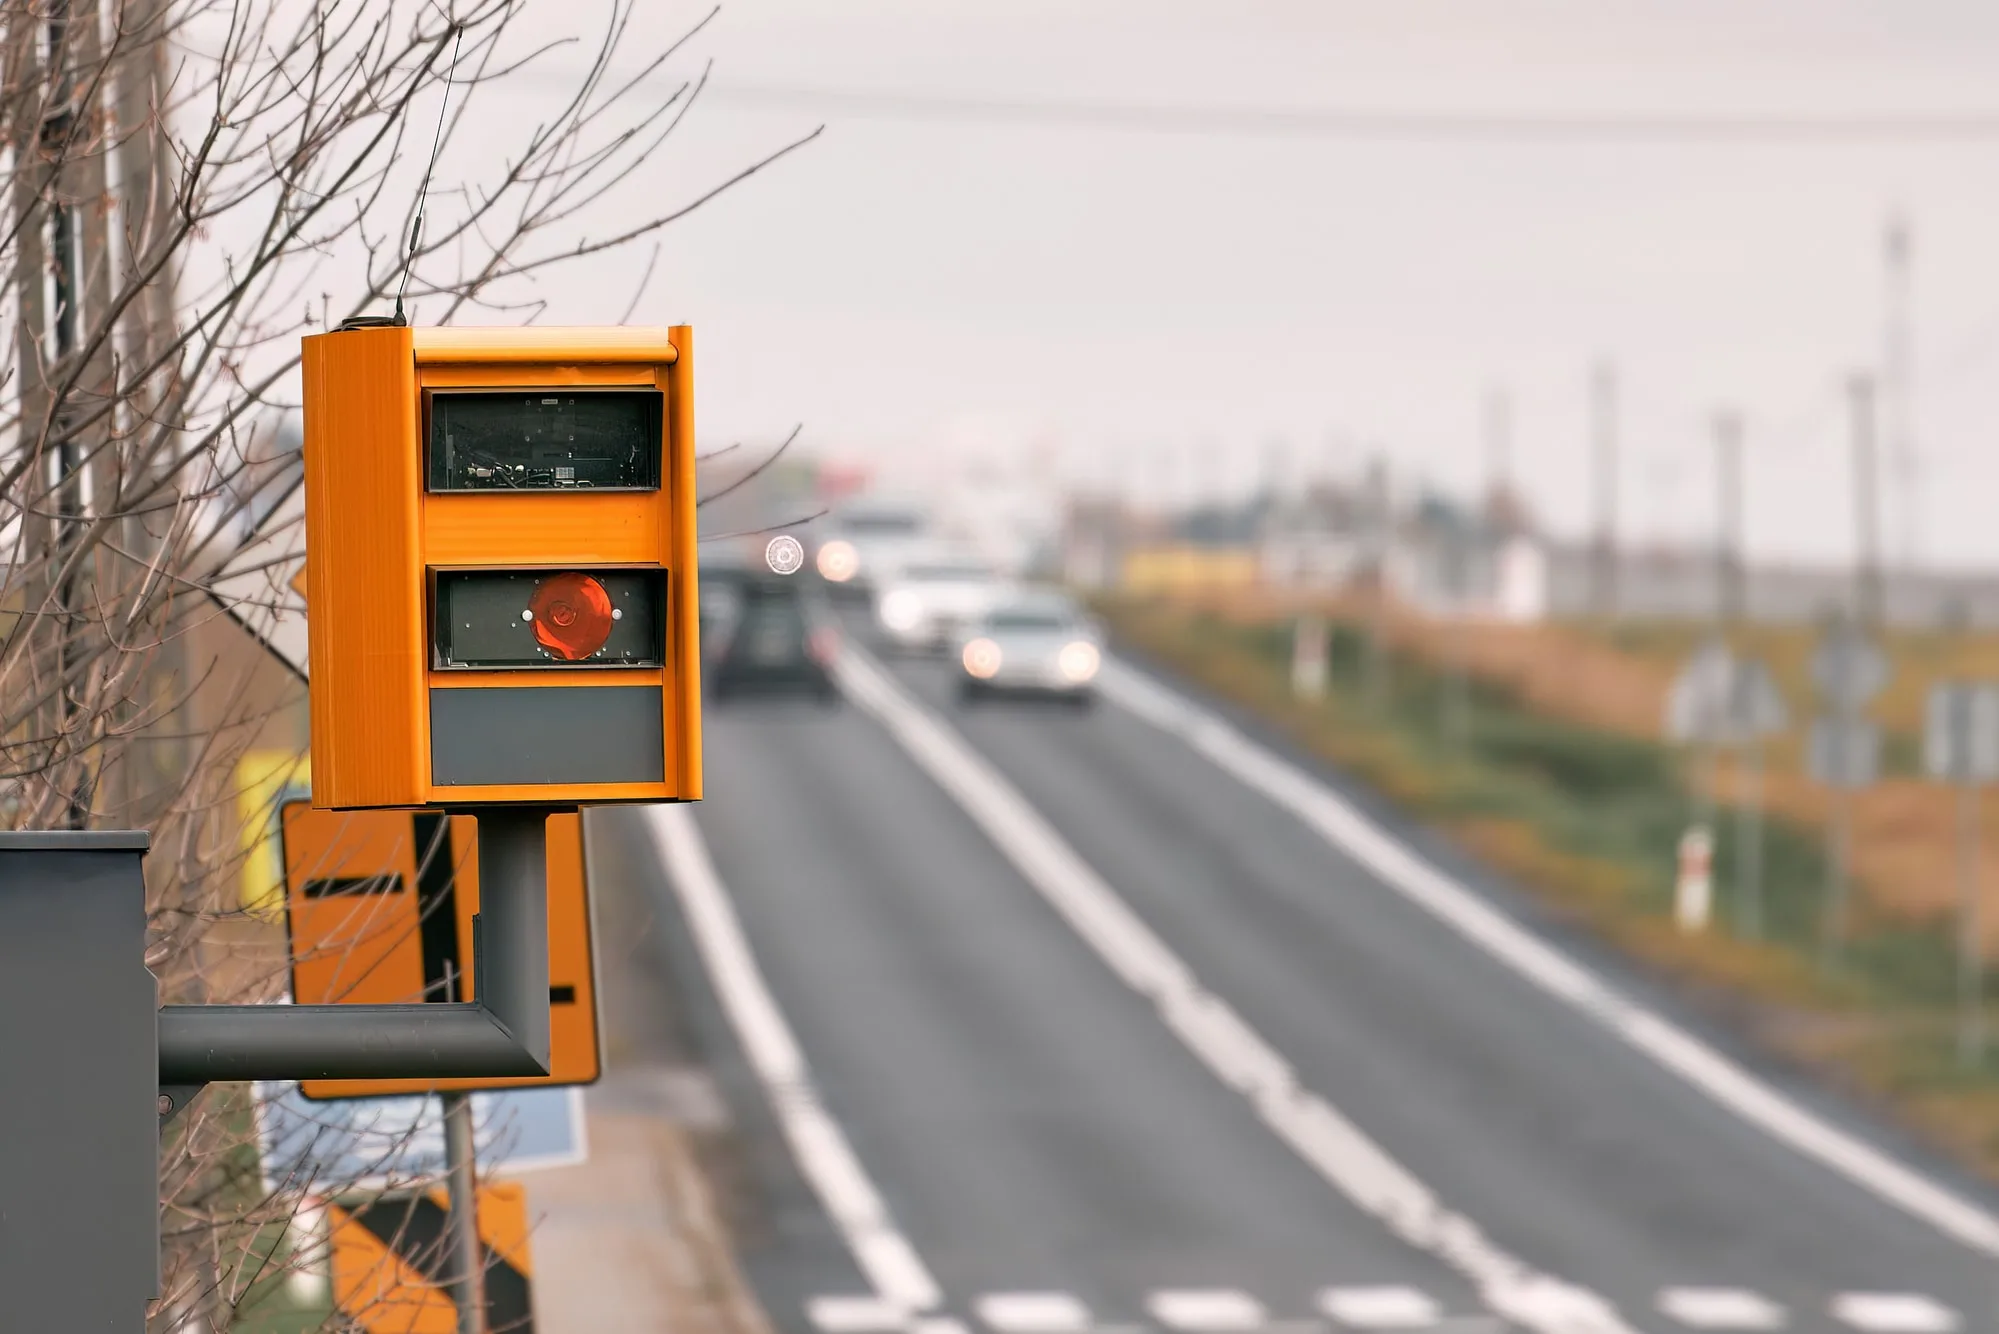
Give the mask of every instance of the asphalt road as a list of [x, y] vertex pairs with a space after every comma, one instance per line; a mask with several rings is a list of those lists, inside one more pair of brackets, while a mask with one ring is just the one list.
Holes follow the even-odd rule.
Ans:
[[[1024, 874], [1039, 844], [994, 836], [874, 711], [772, 702], [709, 709], [707, 795], [694, 820], [757, 968], [803, 1059], [810, 1100], [830, 1115], [896, 1231], [936, 1282], [938, 1307], [899, 1322], [839, 1297], [867, 1297], [871, 1274], [852, 1260], [853, 1226], [813, 1221], [826, 1177], [784, 1132], [788, 1089], [760, 1083], [690, 936], [691, 925], [634, 813], [614, 824], [677, 940], [666, 966], [751, 1141], [746, 1189], [788, 1224], [744, 1232], [744, 1260], [780, 1325], [837, 1334], [942, 1321], [1018, 1334], [1078, 1327], [1540, 1329], [1999, 1330], [1999, 1262], [1787, 1145], [1476, 948], [1240, 779], [1126, 708], [956, 703], [941, 663], [888, 663], [900, 693], [978, 754], [1205, 990], [1222, 1001], [1346, 1130], [1329, 1168], [1308, 1163], [1260, 1092], [1224, 1083], [1151, 995]], [[1489, 1252], [1583, 1294], [1577, 1303], [1506, 1305]], [[1902, 1154], [1905, 1146], [1810, 1090], [1788, 1089], [1834, 1123]], [[1446, 1223], [1396, 1224], [1396, 1190], [1432, 1203]], [[1615, 978], [1680, 1024], [1702, 1027], [1635, 980]], [[1935, 1168], [1947, 1187], [1990, 1209], [1988, 1194]], [[1508, 911], [1522, 911], [1499, 886], [1474, 885]]]

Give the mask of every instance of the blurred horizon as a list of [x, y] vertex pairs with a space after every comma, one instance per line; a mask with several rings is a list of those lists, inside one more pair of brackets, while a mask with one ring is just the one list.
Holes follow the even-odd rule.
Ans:
[[[973, 463], [1165, 506], [1246, 492], [1268, 475], [1355, 474], [1382, 455], [1405, 484], [1471, 496], [1503, 472], [1556, 534], [1581, 539], [1595, 524], [1589, 462], [1589, 375], [1601, 362], [1617, 376], [1619, 536], [1632, 545], [1710, 542], [1717, 513], [1712, 419], [1726, 409], [1745, 421], [1745, 543], [1759, 559], [1837, 561], [1853, 554], [1847, 377], [1881, 369], [1887, 332], [1886, 232], [1897, 217], [1911, 232], [1909, 439], [1903, 448], [1893, 382], [1883, 408], [1880, 523], [1886, 560], [1954, 567], [1999, 565], [1999, 537], [1976, 498], [1999, 474], [1983, 439], [1999, 408], [1998, 188], [1977, 170], [1999, 140], [1999, 106], [1984, 73], [1999, 54], [1999, 16], [1967, 4], [1586, 5], [1565, 0], [1490, 5], [1012, 6], [932, 8], [879, 0], [828, 11], [793, 0], [735, 0], [687, 44], [660, 88], [713, 62], [709, 85], [660, 165], [673, 194], [688, 196], [823, 121], [820, 138], [670, 227], [634, 320], [692, 322], [701, 335], [703, 447], [803, 430], [800, 452], [912, 478]], [[631, 258], [585, 266], [539, 318], [546, 322], [616, 320], [633, 299]], [[1333, 114], [1465, 117], [1467, 122], [1386, 134], [1312, 126]], [[1606, 123], [1583, 134], [1507, 127], [1513, 116]], [[1493, 394], [1509, 403], [1509, 444], [1495, 447], [1485, 426]], [[1871, 117], [1843, 132], [1784, 133], [1782, 122]], [[644, 21], [691, 27], [707, 9], [663, 5]], [[1736, 117], [1744, 132], [1676, 132], [1673, 122]], [[525, 91], [560, 90], [561, 53]]]

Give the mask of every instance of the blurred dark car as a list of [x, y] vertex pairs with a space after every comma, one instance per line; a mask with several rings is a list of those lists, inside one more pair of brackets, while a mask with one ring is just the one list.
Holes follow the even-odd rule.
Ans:
[[830, 672], [839, 649], [839, 628], [814, 585], [797, 578], [741, 570], [703, 572], [701, 589], [704, 648], [710, 692], [718, 699], [751, 694], [806, 694], [832, 704], [839, 696]]

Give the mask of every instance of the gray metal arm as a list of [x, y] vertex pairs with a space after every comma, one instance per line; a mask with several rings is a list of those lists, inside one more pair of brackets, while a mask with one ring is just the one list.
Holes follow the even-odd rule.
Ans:
[[162, 1086], [257, 1080], [501, 1077], [545, 1075], [547, 1069], [484, 1004], [428, 1004], [386, 1005], [164, 1006], [158, 1013], [159, 1077]]
[[489, 808], [477, 814], [481, 912], [475, 920], [475, 1003], [200, 1006], [163, 1006], [158, 1011], [159, 1081], [162, 1086], [191, 1086], [220, 1081], [324, 1079], [491, 1078], [547, 1075], [550, 1057], [545, 808]]

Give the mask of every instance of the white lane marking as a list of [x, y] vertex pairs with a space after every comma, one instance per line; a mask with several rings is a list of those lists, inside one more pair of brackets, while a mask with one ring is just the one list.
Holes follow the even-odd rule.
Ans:
[[1836, 1297], [1830, 1309], [1834, 1318], [1854, 1328], [1876, 1334], [1948, 1334], [1963, 1328], [1956, 1312], [1923, 1295], [1895, 1293], [1847, 1293]]
[[1070, 1294], [1061, 1292], [1005, 1292], [984, 1295], [975, 1302], [974, 1308], [982, 1323], [1004, 1334], [1070, 1334], [1091, 1329], [1091, 1314], [1083, 1303]]
[[864, 652], [851, 646], [837, 659], [839, 683], [965, 811], [1030, 883], [1129, 986], [1152, 1001], [1165, 1023], [1212, 1072], [1244, 1095], [1281, 1139], [1357, 1206], [1415, 1248], [1431, 1254], [1472, 1281], [1490, 1310], [1542, 1334], [1633, 1334], [1612, 1305], [1592, 1292], [1539, 1272], [1494, 1244], [1472, 1220], [1450, 1210], [1417, 1178], [1319, 1095], [1299, 1086], [1290, 1064], [1221, 1000], [1203, 990], [1180, 960], [993, 766], [885, 674]]
[[1281, 759], [1219, 718], [1120, 661], [1107, 660], [1098, 680], [1102, 693], [1129, 711], [1184, 740], [1227, 772], [1289, 811], [1392, 888], [1533, 983], [1602, 1024], [1633, 1047], [1755, 1126], [1971, 1248], [1999, 1256], [1999, 1218], [1870, 1145], [1806, 1110], [1683, 1029], [1637, 1004], [1385, 833], [1325, 784]]
[[771, 1102], [796, 1161], [880, 1297], [907, 1314], [934, 1309], [941, 1301], [939, 1287], [911, 1244], [899, 1230], [837, 1123], [821, 1104], [801, 1052], [760, 971], [691, 813], [682, 806], [646, 807], [646, 815], [702, 957], [724, 1007]]
[[1158, 1290], [1147, 1298], [1147, 1308], [1160, 1323], [1170, 1328], [1185, 1331], [1235, 1331], [1259, 1329], [1265, 1324], [1266, 1314], [1263, 1305], [1249, 1294], [1233, 1289]]
[[1318, 1308], [1337, 1324], [1350, 1328], [1369, 1330], [1431, 1328], [1439, 1324], [1442, 1314], [1439, 1304], [1425, 1293], [1409, 1287], [1388, 1286], [1384, 1287], [1334, 1287], [1323, 1290], [1318, 1297]]
[[918, 1318], [908, 1325], [908, 1334], [970, 1334], [962, 1321], [947, 1317]]
[[908, 1323], [908, 1312], [893, 1303], [872, 1295], [838, 1295], [814, 1297], [806, 1304], [807, 1319], [824, 1334], [887, 1334], [891, 1331], [902, 1331]]
[[1773, 1330], [1782, 1328], [1786, 1322], [1785, 1309], [1758, 1293], [1740, 1288], [1678, 1287], [1661, 1290], [1657, 1302], [1660, 1312], [1691, 1328], [1722, 1330]]

